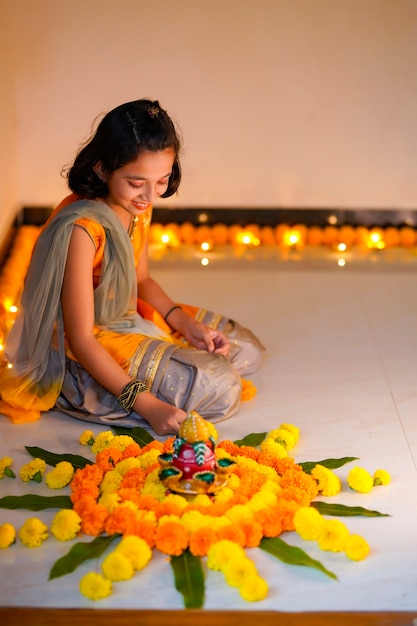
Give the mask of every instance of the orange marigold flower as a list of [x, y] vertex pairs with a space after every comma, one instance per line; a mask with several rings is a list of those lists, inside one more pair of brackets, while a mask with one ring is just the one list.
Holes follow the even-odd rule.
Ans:
[[302, 507], [307, 507], [310, 505], [311, 501], [309, 494], [305, 491], [295, 486], [290, 486], [280, 491], [279, 496], [280, 500], [282, 497], [283, 499], [293, 501]]
[[246, 540], [246, 536], [240, 525], [232, 524], [228, 524], [223, 526], [218, 529], [218, 540], [227, 540], [231, 541], [244, 548]]
[[217, 532], [213, 529], [209, 527], [204, 527], [197, 530], [190, 535], [189, 543], [189, 547], [191, 552], [194, 556], [206, 556], [208, 551], [212, 544], [219, 540], [219, 536]]
[[145, 445], [141, 450], [141, 454], [143, 454], [151, 450], [157, 450], [161, 453], [163, 453], [164, 449], [164, 445], [160, 442], [156, 440], [153, 441]]
[[241, 502], [245, 498], [250, 499], [253, 495], [258, 492], [267, 479], [267, 477], [255, 471], [252, 471], [246, 468], [242, 467], [237, 467], [235, 473], [239, 476], [241, 481], [238, 494], [236, 494]]
[[283, 529], [281, 519], [279, 515], [273, 507], [268, 507], [270, 508], [262, 509], [256, 512], [256, 521], [261, 525], [262, 531], [264, 536], [269, 537], [277, 537], [282, 533]]
[[247, 446], [243, 445], [237, 448], [239, 449], [238, 454], [239, 455], [244, 456], [250, 458], [251, 458], [257, 461], [259, 457], [260, 453], [260, 451], [252, 446]]
[[139, 456], [141, 453], [141, 447], [136, 442], [129, 444], [122, 452], [122, 459]]
[[87, 464], [84, 468], [80, 468], [75, 471], [74, 476], [71, 482], [71, 487], [81, 486], [87, 483], [91, 483], [95, 485], [99, 485], [103, 479], [104, 471], [95, 464]]
[[140, 495], [138, 491], [133, 487], [128, 487], [124, 488], [119, 488], [117, 493], [119, 496], [122, 502], [131, 502], [139, 508]]
[[82, 519], [81, 524], [81, 532], [88, 535], [95, 536], [100, 535], [104, 530], [106, 520], [109, 514], [108, 510], [102, 505], [95, 504], [89, 507], [85, 507], [82, 511], [81, 515], [79, 511], [77, 511]]
[[114, 448], [107, 448], [100, 452], [96, 456], [96, 465], [101, 468], [105, 471], [113, 470], [115, 466], [118, 462], [122, 460], [123, 456], [122, 451], [118, 449]]
[[263, 532], [261, 524], [255, 521], [249, 522], [241, 522], [239, 525], [245, 536], [245, 547], [258, 547], [263, 537]]
[[289, 457], [282, 458], [278, 458], [266, 450], [261, 452], [258, 462], [273, 467], [280, 476], [290, 469], [301, 471], [301, 467], [295, 464], [293, 458]]
[[174, 515], [180, 518], [186, 507], [182, 508], [177, 504], [173, 502], [166, 502], [162, 501], [159, 506], [158, 513], [159, 517], [166, 515]]
[[255, 385], [254, 385], [252, 381], [244, 379], [242, 379], [241, 401], [248, 401], [252, 399], [256, 394], [257, 393], [257, 389]]
[[231, 441], [229, 440], [222, 440], [224, 441], [220, 441], [217, 445], [217, 448], [223, 449], [227, 452], [232, 456], [234, 456], [238, 455], [239, 451], [239, 446]]
[[154, 548], [155, 544], [156, 523], [148, 520], [136, 519], [132, 520], [129, 520], [125, 531], [124, 536], [134, 535], [143, 539], [148, 544], [150, 548]]
[[179, 556], [188, 546], [189, 540], [188, 531], [182, 523], [173, 521], [168, 521], [158, 526], [155, 536], [156, 547], [162, 552], [174, 556]]
[[130, 522], [134, 521], [136, 516], [134, 511], [126, 506], [118, 506], [110, 512], [106, 521], [105, 526], [105, 530], [108, 535], [111, 535], [121, 533], [121, 534], [125, 533], [129, 523]]
[[141, 468], [133, 468], [128, 470], [124, 476], [120, 485], [120, 488], [133, 488], [137, 490], [140, 490], [144, 484], [146, 476], [144, 470]]
[[90, 507], [97, 505], [96, 496], [88, 494], [81, 493], [71, 494], [71, 500], [73, 503], [73, 509], [80, 515], [82, 515], [83, 510], [87, 508], [92, 508]]
[[164, 442], [163, 451], [164, 452], [172, 452], [173, 448], [173, 445], [176, 438], [174, 437], [170, 437]]
[[140, 495], [139, 497], [138, 508], [141, 510], [151, 511], [155, 512], [156, 516], [159, 517], [160, 502], [157, 499], [150, 495]]
[[282, 476], [280, 485], [284, 489], [288, 487], [297, 487], [305, 491], [309, 496], [311, 502], [318, 494], [318, 487], [317, 483], [311, 475], [305, 473], [305, 472], [294, 469], [290, 469], [285, 472]]
[[72, 495], [70, 496], [73, 503], [82, 499], [83, 498], [89, 498], [96, 501], [99, 495], [99, 487], [91, 482], [86, 482], [78, 485], [73, 485], [71, 482]]
[[291, 500], [279, 499], [278, 502], [272, 509], [277, 517], [281, 520], [282, 528], [283, 531], [290, 531], [295, 530], [294, 520], [294, 516], [296, 512], [300, 507], [297, 503]]

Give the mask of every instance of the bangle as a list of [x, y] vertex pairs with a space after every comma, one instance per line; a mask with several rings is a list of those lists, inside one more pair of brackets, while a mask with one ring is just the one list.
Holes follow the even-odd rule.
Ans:
[[163, 319], [164, 319], [165, 322], [167, 322], [167, 319], [172, 312], [177, 309], [181, 309], [183, 308], [179, 305], [174, 305], [166, 314]]
[[117, 398], [119, 403], [127, 412], [131, 412], [133, 406], [136, 400], [137, 396], [141, 393], [148, 391], [148, 387], [146, 383], [138, 380], [132, 380], [125, 386], [121, 394]]

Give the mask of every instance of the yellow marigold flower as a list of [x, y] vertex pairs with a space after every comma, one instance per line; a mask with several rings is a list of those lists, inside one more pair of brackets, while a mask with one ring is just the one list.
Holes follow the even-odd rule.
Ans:
[[347, 538], [345, 546], [345, 552], [347, 556], [351, 559], [356, 561], [364, 559], [369, 554], [370, 550], [369, 545], [364, 538], [356, 534], [352, 534]]
[[172, 504], [176, 506], [180, 509], [185, 509], [188, 505], [187, 499], [182, 496], [178, 494], [171, 493], [167, 495], [168, 496], [164, 499], [164, 503]]
[[271, 491], [267, 490], [263, 490], [258, 492], [254, 494], [248, 503], [248, 507], [254, 512], [276, 505], [277, 501], [277, 495]]
[[94, 433], [90, 430], [85, 430], [80, 436], [79, 441], [81, 445], [86, 445], [84, 446], [92, 445], [94, 442]]
[[103, 494], [99, 499], [97, 503], [103, 506], [110, 512], [112, 511], [119, 505], [120, 501], [120, 497], [116, 492], [110, 493], [111, 492]]
[[120, 503], [119, 506], [120, 507], [129, 509], [137, 513], [139, 509], [136, 503], [130, 500], [127, 500]]
[[246, 557], [244, 549], [237, 544], [229, 540], [222, 540], [213, 544], [209, 549], [207, 555], [207, 565], [210, 569], [217, 570], [221, 570], [226, 563], [230, 561]]
[[215, 450], [215, 455], [216, 459], [221, 459], [226, 458], [231, 459], [232, 457], [232, 455], [223, 448], [219, 447], [216, 447]]
[[56, 513], [51, 525], [51, 531], [55, 538], [61, 541], [68, 541], [74, 539], [80, 531], [81, 523], [81, 518], [77, 512], [71, 509], [63, 509]]
[[41, 482], [42, 476], [46, 469], [46, 464], [44, 460], [36, 458], [21, 467], [20, 472], [20, 478], [25, 482], [29, 482], [30, 480], [34, 480], [37, 482]]
[[319, 538], [322, 528], [324, 520], [318, 510], [313, 507], [301, 507], [296, 512], [294, 516], [294, 524], [296, 532], [305, 540], [316, 540]]
[[222, 570], [227, 583], [231, 586], [236, 587], [240, 587], [246, 578], [259, 575], [258, 574], [256, 567], [252, 560], [245, 556], [243, 557], [226, 563]]
[[276, 479], [267, 479], [267, 481], [262, 485], [260, 489], [260, 493], [265, 491], [266, 492], [270, 492], [276, 495], [277, 494], [281, 491], [282, 491], [282, 487], [280, 485], [279, 478], [277, 474], [275, 478]]
[[391, 481], [391, 477], [389, 473], [385, 470], [381, 469], [374, 471], [373, 480], [374, 487], [375, 486], [384, 485], [382, 486], [388, 485]]
[[105, 474], [100, 486], [100, 490], [102, 494], [112, 493], [117, 491], [122, 481], [122, 475], [116, 470], [110, 470]]
[[286, 423], [282, 423], [279, 428], [282, 429], [289, 431], [294, 437], [296, 443], [299, 439], [300, 435], [300, 429], [294, 425]]
[[83, 577], [80, 581], [80, 593], [91, 600], [99, 600], [108, 597], [112, 592], [112, 583], [110, 580], [106, 579], [100, 574], [94, 572], [90, 572]]
[[15, 542], [16, 532], [12, 524], [8, 523], [3, 523], [5, 524], [0, 525], [0, 549], [4, 549], [8, 547]]
[[209, 496], [205, 494], [198, 494], [193, 498], [192, 503], [193, 504], [197, 506], [204, 507], [206, 508], [211, 506], [212, 502]]
[[119, 581], [128, 580], [132, 578], [134, 574], [134, 569], [132, 564], [128, 557], [120, 551], [118, 552], [114, 551], [107, 555], [102, 564], [102, 570], [105, 577], [106, 578], [112, 581]]
[[370, 473], [366, 470], [360, 467], [356, 466], [350, 470], [348, 476], [347, 481], [350, 488], [360, 493], [367, 493], [371, 491], [373, 487], [373, 478]]
[[36, 518], [28, 518], [20, 529], [19, 532], [19, 537], [23, 544], [30, 548], [36, 547], [40, 546], [42, 542], [46, 540], [48, 536], [48, 531], [47, 527], [40, 519]]
[[222, 503], [226, 503], [230, 501], [234, 496], [235, 495], [233, 490], [229, 487], [224, 487], [216, 494], [215, 495], [215, 502]]
[[264, 579], [259, 576], [253, 576], [245, 579], [239, 589], [240, 594], [244, 600], [251, 602], [259, 601], [265, 599], [268, 593], [268, 585], [265, 579]]
[[205, 517], [206, 521], [207, 524], [213, 529], [217, 531], [217, 530], [221, 530], [221, 529], [230, 525], [230, 520], [224, 515], [217, 517], [216, 515], [215, 517], [207, 516]]
[[229, 476], [227, 483], [227, 487], [235, 491], [237, 491], [241, 485], [241, 481], [240, 477], [233, 473]]
[[263, 451], [268, 452], [272, 454], [278, 458], [283, 458], [288, 457], [288, 453], [285, 447], [279, 443], [275, 442], [274, 439], [268, 437], [260, 444], [260, 450]]
[[349, 532], [344, 523], [338, 520], [330, 520], [324, 519], [319, 537], [318, 538], [318, 544], [321, 549], [336, 552], [344, 551], [347, 539], [349, 536]]
[[138, 571], [144, 568], [148, 564], [152, 557], [152, 550], [144, 539], [138, 537], [133, 535], [128, 535], [123, 538], [118, 546], [117, 546], [115, 551], [123, 554], [131, 563], [135, 571]]
[[252, 470], [256, 472], [258, 472], [258, 463], [254, 460], [250, 458], [243, 456], [236, 456], [234, 459], [237, 465], [238, 466], [243, 468], [246, 470]]
[[295, 436], [288, 430], [283, 428], [279, 428], [271, 431], [267, 434], [267, 438], [272, 440], [279, 444], [284, 446], [286, 450], [290, 450], [295, 447], [296, 440]]
[[138, 459], [140, 466], [144, 469], [151, 466], [157, 462], [158, 462], [158, 458], [161, 454], [160, 450], [156, 449], [151, 449], [139, 456]]
[[11, 463], [13, 462], [11, 457], [4, 457], [0, 459], [0, 479], [3, 479], [5, 475], [12, 478], [15, 478], [15, 475], [13, 471], [10, 467]]
[[94, 454], [97, 454], [107, 448], [110, 442], [114, 439], [114, 435], [112, 431], [103, 431], [97, 435], [91, 449]]
[[254, 516], [253, 511], [249, 506], [245, 505], [235, 505], [230, 508], [224, 515], [233, 523], [238, 523], [241, 521], [247, 522], [251, 522]]
[[327, 468], [319, 464], [317, 464], [311, 472], [311, 476], [316, 480], [318, 484], [318, 488], [319, 492], [321, 492], [323, 496], [333, 496], [338, 494], [341, 490], [341, 483], [340, 479], [334, 472]]
[[111, 440], [111, 447], [121, 451], [123, 451], [130, 445], [134, 443], [135, 443], [135, 441], [131, 436], [127, 435], [116, 435], [118, 436], [114, 436]]
[[45, 476], [45, 481], [48, 487], [52, 489], [60, 489], [68, 485], [71, 481], [73, 477], [74, 473], [74, 468], [70, 462], [64, 461], [57, 463], [57, 465]]
[[141, 463], [139, 459], [135, 457], [129, 457], [122, 460], [117, 463], [115, 467], [115, 471], [116, 471], [123, 477], [129, 470], [141, 467]]
[[158, 468], [149, 474], [141, 491], [141, 496], [151, 496], [159, 501], [163, 500], [165, 496], [166, 490], [163, 484], [159, 480], [159, 468]]

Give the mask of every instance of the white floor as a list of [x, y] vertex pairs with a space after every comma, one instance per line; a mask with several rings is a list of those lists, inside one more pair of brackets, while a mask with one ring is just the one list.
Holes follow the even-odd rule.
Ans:
[[[152, 263], [155, 275], [175, 299], [221, 311], [256, 331], [268, 349], [261, 369], [252, 379], [259, 391], [255, 399], [243, 405], [238, 415], [218, 425], [220, 438], [238, 439], [248, 433], [266, 431], [288, 421], [301, 428], [301, 438], [293, 453], [297, 461], [319, 460], [331, 457], [354, 456], [371, 472], [381, 467], [392, 474], [392, 484], [362, 495], [349, 491], [345, 481], [350, 464], [337, 471], [343, 482], [343, 491], [332, 501], [379, 510], [391, 517], [344, 519], [351, 531], [361, 533], [370, 543], [371, 553], [365, 561], [356, 564], [341, 554], [322, 552], [311, 542], [303, 542], [292, 532], [282, 538], [301, 547], [339, 576], [337, 582], [313, 570], [285, 565], [260, 550], [249, 551], [270, 586], [269, 596], [262, 603], [250, 604], [241, 600], [237, 590], [226, 585], [220, 573], [207, 570], [206, 608], [291, 611], [415, 611], [417, 615], [417, 256], [412, 250], [348, 256], [345, 267], [337, 266], [337, 255], [319, 249], [293, 254], [284, 262], [278, 252], [262, 249], [236, 258], [221, 252], [212, 253], [208, 267], [201, 267], [198, 253], [169, 254]], [[68, 551], [69, 545], [50, 538], [39, 548], [30, 550], [18, 544], [0, 552], [0, 606], [89, 607], [93, 604], [78, 593], [78, 581], [88, 571], [99, 568], [99, 561], [88, 562], [70, 575], [48, 582], [49, 569], [55, 560]], [[81, 422], [52, 413], [33, 424], [14, 426], [5, 419], [0, 420], [0, 456], [11, 455], [17, 468], [29, 459], [23, 446], [39, 446], [55, 452], [87, 453], [76, 441], [86, 426]], [[159, 554], [148, 568], [128, 582], [116, 584], [113, 596], [94, 605], [103, 608], [182, 608], [182, 597], [175, 591], [166, 557]], [[44, 485], [30, 487], [18, 479], [0, 481], [0, 495], [32, 493], [52, 494]], [[49, 524], [55, 512], [0, 511], [0, 523], [10, 521], [17, 527], [29, 516], [36, 515]]]

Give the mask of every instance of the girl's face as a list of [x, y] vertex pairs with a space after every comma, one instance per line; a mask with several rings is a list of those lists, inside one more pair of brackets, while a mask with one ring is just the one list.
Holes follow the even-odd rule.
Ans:
[[135, 216], [140, 215], [166, 191], [171, 173], [175, 157], [175, 152], [171, 147], [161, 151], [153, 152], [146, 151], [140, 154], [136, 160], [129, 163], [116, 170], [105, 178], [109, 189], [109, 193], [105, 200], [109, 206], [119, 214], [123, 213], [121, 209]]

